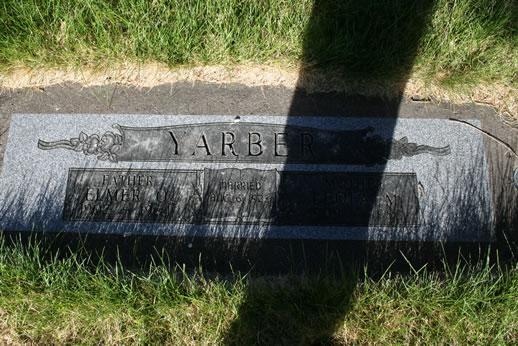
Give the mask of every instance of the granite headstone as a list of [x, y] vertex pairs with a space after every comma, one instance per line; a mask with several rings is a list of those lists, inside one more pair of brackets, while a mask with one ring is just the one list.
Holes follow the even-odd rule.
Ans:
[[[444, 241], [465, 241], [488, 242], [494, 240], [494, 217], [482, 134], [462, 124], [445, 119], [308, 117], [203, 115], [195, 116], [108, 115], [104, 114], [13, 114], [11, 121], [1, 180], [0, 201], [0, 229], [7, 230], [186, 236], [303, 239]], [[479, 127], [479, 120], [465, 120]]]

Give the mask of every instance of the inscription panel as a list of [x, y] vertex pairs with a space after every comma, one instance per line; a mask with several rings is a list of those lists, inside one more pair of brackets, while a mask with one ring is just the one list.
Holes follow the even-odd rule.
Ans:
[[277, 187], [277, 174], [275, 170], [240, 169], [229, 168], [227, 169], [205, 169], [203, 177], [204, 184], [204, 201], [203, 216], [204, 222], [211, 223], [211, 222], [248, 223], [271, 223], [275, 221], [274, 209]]
[[358, 173], [336, 172], [282, 172], [279, 191], [279, 205], [278, 218], [280, 224], [291, 225], [352, 226], [416, 226], [418, 222], [419, 203], [417, 193], [417, 179], [415, 173]]
[[226, 168], [190, 171], [178, 170], [135, 170], [70, 169], [67, 187], [63, 217], [65, 221], [115, 221], [205, 224], [221, 223], [242, 224], [269, 224], [282, 226], [299, 225], [328, 226], [416, 226], [418, 222], [418, 203], [416, 175], [411, 173], [384, 173], [308, 172]]
[[127, 221], [181, 223], [194, 223], [198, 220], [201, 203], [201, 195], [198, 171], [166, 170], [129, 170], [79, 169], [71, 168], [69, 172], [64, 207], [63, 220], [68, 221]]

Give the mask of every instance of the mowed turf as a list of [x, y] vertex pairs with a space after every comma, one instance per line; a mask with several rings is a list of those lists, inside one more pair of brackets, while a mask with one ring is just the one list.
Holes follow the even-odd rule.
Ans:
[[374, 280], [356, 271], [323, 272], [319, 274], [251, 277], [245, 273], [222, 276], [203, 274], [203, 268], [189, 271], [162, 260], [141, 268], [130, 269], [119, 263], [107, 263], [82, 252], [55, 254], [37, 241], [7, 243], [3, 236], [0, 240], [0, 343], [95, 344], [99, 343], [186, 344], [263, 344], [267, 345], [400, 343], [407, 344], [511, 344], [518, 339], [518, 269], [516, 265], [506, 266], [483, 260], [478, 263], [469, 263], [460, 257], [457, 265], [443, 267], [441, 271], [430, 271], [425, 267], [415, 269], [404, 275], [387, 272]]
[[105, 66], [117, 61], [162, 62], [172, 66], [197, 66], [205, 64], [276, 63], [303, 66], [310, 69], [336, 70], [355, 78], [389, 78], [404, 79], [412, 71], [447, 85], [486, 82], [515, 86], [518, 70], [518, 5], [515, 1], [499, 0], [369, 0], [365, 1], [341, 0], [268, 0], [256, 1], [234, 0], [223, 1], [217, 0], [86, 0], [82, 1], [64, 0], [5, 0], [0, 3], [0, 70], [6, 71], [15, 67]]

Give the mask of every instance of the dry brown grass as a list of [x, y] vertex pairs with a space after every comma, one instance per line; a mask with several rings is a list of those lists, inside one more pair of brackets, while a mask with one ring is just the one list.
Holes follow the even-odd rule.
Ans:
[[0, 309], [0, 343], [6, 345], [21, 344], [22, 340], [20, 339], [19, 335], [13, 326], [11, 322], [13, 318], [6, 312], [2, 309]]
[[254, 64], [204, 66], [169, 68], [164, 64], [152, 63], [144, 64], [122, 63], [103, 68], [34, 69], [14, 68], [0, 75], [0, 87], [11, 89], [32, 87], [36, 88], [64, 82], [73, 82], [88, 86], [116, 83], [122, 85], [148, 88], [159, 85], [178, 82], [237, 83], [249, 86], [279, 86], [289, 88], [299, 87], [309, 92], [340, 92], [390, 98], [402, 94], [409, 96], [416, 94], [432, 99], [436, 102], [475, 103], [495, 107], [504, 118], [512, 122], [518, 121], [518, 90], [510, 86], [497, 83], [491, 84], [481, 84], [450, 88], [441, 85], [439, 76], [433, 79], [425, 78], [414, 72], [403, 86], [394, 81], [376, 80], [368, 80], [360, 81], [342, 76], [336, 73], [323, 73], [307, 72], [298, 67], [283, 63], [262, 65]]

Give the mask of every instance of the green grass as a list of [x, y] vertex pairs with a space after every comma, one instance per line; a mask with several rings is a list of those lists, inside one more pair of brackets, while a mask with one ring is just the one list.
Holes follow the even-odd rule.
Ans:
[[264, 0], [260, 1], [222, 0], [112, 0], [38, 0], [5, 0], [0, 3], [0, 72], [19, 66], [41, 67], [93, 67], [122, 61], [145, 62], [162, 62], [172, 66], [181, 65], [259, 63], [279, 62], [292, 65], [300, 63], [311, 68], [338, 70], [355, 77], [405, 79], [412, 69], [429, 79], [437, 79], [446, 85], [481, 82], [500, 83], [515, 88], [518, 68], [518, 4], [513, 0], [425, 0], [371, 0], [358, 2], [353, 0]]
[[131, 270], [118, 263], [112, 264], [93, 260], [83, 252], [60, 256], [49, 252], [35, 240], [23, 246], [19, 241], [9, 245], [1, 238], [0, 255], [0, 341], [4, 343], [78, 343], [223, 344], [309, 344], [320, 343], [349, 344], [381, 343], [426, 344], [510, 344], [518, 339], [518, 268], [491, 265], [487, 262], [468, 265], [464, 262], [440, 272], [427, 271], [425, 267], [405, 275], [388, 273], [376, 280], [353, 274], [332, 275], [257, 277], [235, 274], [228, 277], [209, 275], [199, 270], [188, 272], [183, 268], [159, 263]]

